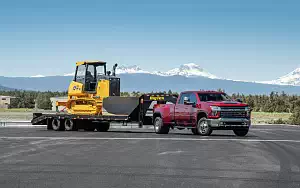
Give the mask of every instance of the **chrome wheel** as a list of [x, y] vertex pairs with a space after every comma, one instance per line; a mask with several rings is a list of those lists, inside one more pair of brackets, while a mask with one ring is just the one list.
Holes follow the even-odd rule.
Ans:
[[198, 120], [197, 128], [196, 131], [197, 129], [197, 134], [199, 134], [203, 136], [209, 136], [212, 132], [213, 131], [208, 122], [206, 118], [207, 117], [204, 117]]
[[208, 126], [207, 121], [202, 121], [200, 124], [199, 128], [201, 129], [198, 131], [201, 131], [199, 132], [203, 134], [207, 133], [208, 129]]
[[160, 126], [160, 119], [156, 119], [154, 124], [155, 132], [159, 132]]
[[170, 127], [168, 125], [164, 125], [163, 122], [162, 118], [160, 117], [156, 117], [154, 121], [154, 129], [156, 134], [168, 134]]

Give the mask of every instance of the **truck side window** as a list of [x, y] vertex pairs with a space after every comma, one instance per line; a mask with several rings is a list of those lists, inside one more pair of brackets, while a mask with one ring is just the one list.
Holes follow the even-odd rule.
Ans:
[[180, 98], [179, 104], [184, 104], [184, 97], [189, 97], [189, 94], [187, 93], [183, 93]]
[[193, 93], [191, 93], [190, 96], [190, 102], [194, 102], [192, 103], [197, 104], [197, 99], [195, 94]]

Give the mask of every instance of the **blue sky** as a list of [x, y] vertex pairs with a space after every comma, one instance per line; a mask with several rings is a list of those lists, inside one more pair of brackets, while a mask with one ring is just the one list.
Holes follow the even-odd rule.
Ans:
[[116, 62], [123, 65], [137, 65], [146, 70], [156, 70], [165, 71], [185, 63], [196, 63], [213, 74], [222, 77], [244, 80], [272, 80], [291, 71], [300, 65], [300, 1], [262, 0], [242, 1], [238, 0], [184, 1], [153, 1], [114, 1], [89, 0], [81, 1], [70, 0], [34, 1], [9, 1], [1, 2], [0, 11], [0, 48], [1, 64], [0, 75], [7, 76], [56, 75], [73, 72], [76, 60], [97, 59], [109, 62], [111, 66]]

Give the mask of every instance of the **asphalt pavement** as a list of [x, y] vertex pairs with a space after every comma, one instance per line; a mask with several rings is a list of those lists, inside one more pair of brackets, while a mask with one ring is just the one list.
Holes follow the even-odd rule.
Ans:
[[180, 187], [247, 187], [251, 188], [260, 187], [300, 187], [300, 127], [263, 125], [252, 127], [247, 137], [236, 137], [232, 131], [216, 131], [209, 137], [197, 136], [186, 130], [173, 130], [167, 135], [156, 135], [152, 129], [112, 129], [107, 133], [81, 131], [75, 132], [62, 132], [48, 131], [44, 128], [0, 128], [0, 187], [6, 188], [15, 187], [27, 188], [34, 187], [40, 188], [47, 187], [69, 187], [73, 188], [80, 187], [95, 187], [99, 188], [110, 187], [167, 187], [171, 188]]

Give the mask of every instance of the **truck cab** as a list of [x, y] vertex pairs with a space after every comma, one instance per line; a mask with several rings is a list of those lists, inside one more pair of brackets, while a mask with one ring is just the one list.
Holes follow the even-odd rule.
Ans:
[[226, 93], [215, 91], [186, 91], [181, 93], [177, 100], [176, 104], [172, 104], [156, 105], [153, 114], [154, 114], [153, 119], [154, 128], [156, 133], [168, 133], [170, 128], [186, 129], [192, 129], [193, 134], [207, 136], [211, 134], [215, 130], [232, 130], [238, 136], [244, 136], [248, 133], [251, 122], [250, 115], [251, 117], [251, 110], [248, 105], [239, 101], [235, 101], [229, 97]]

